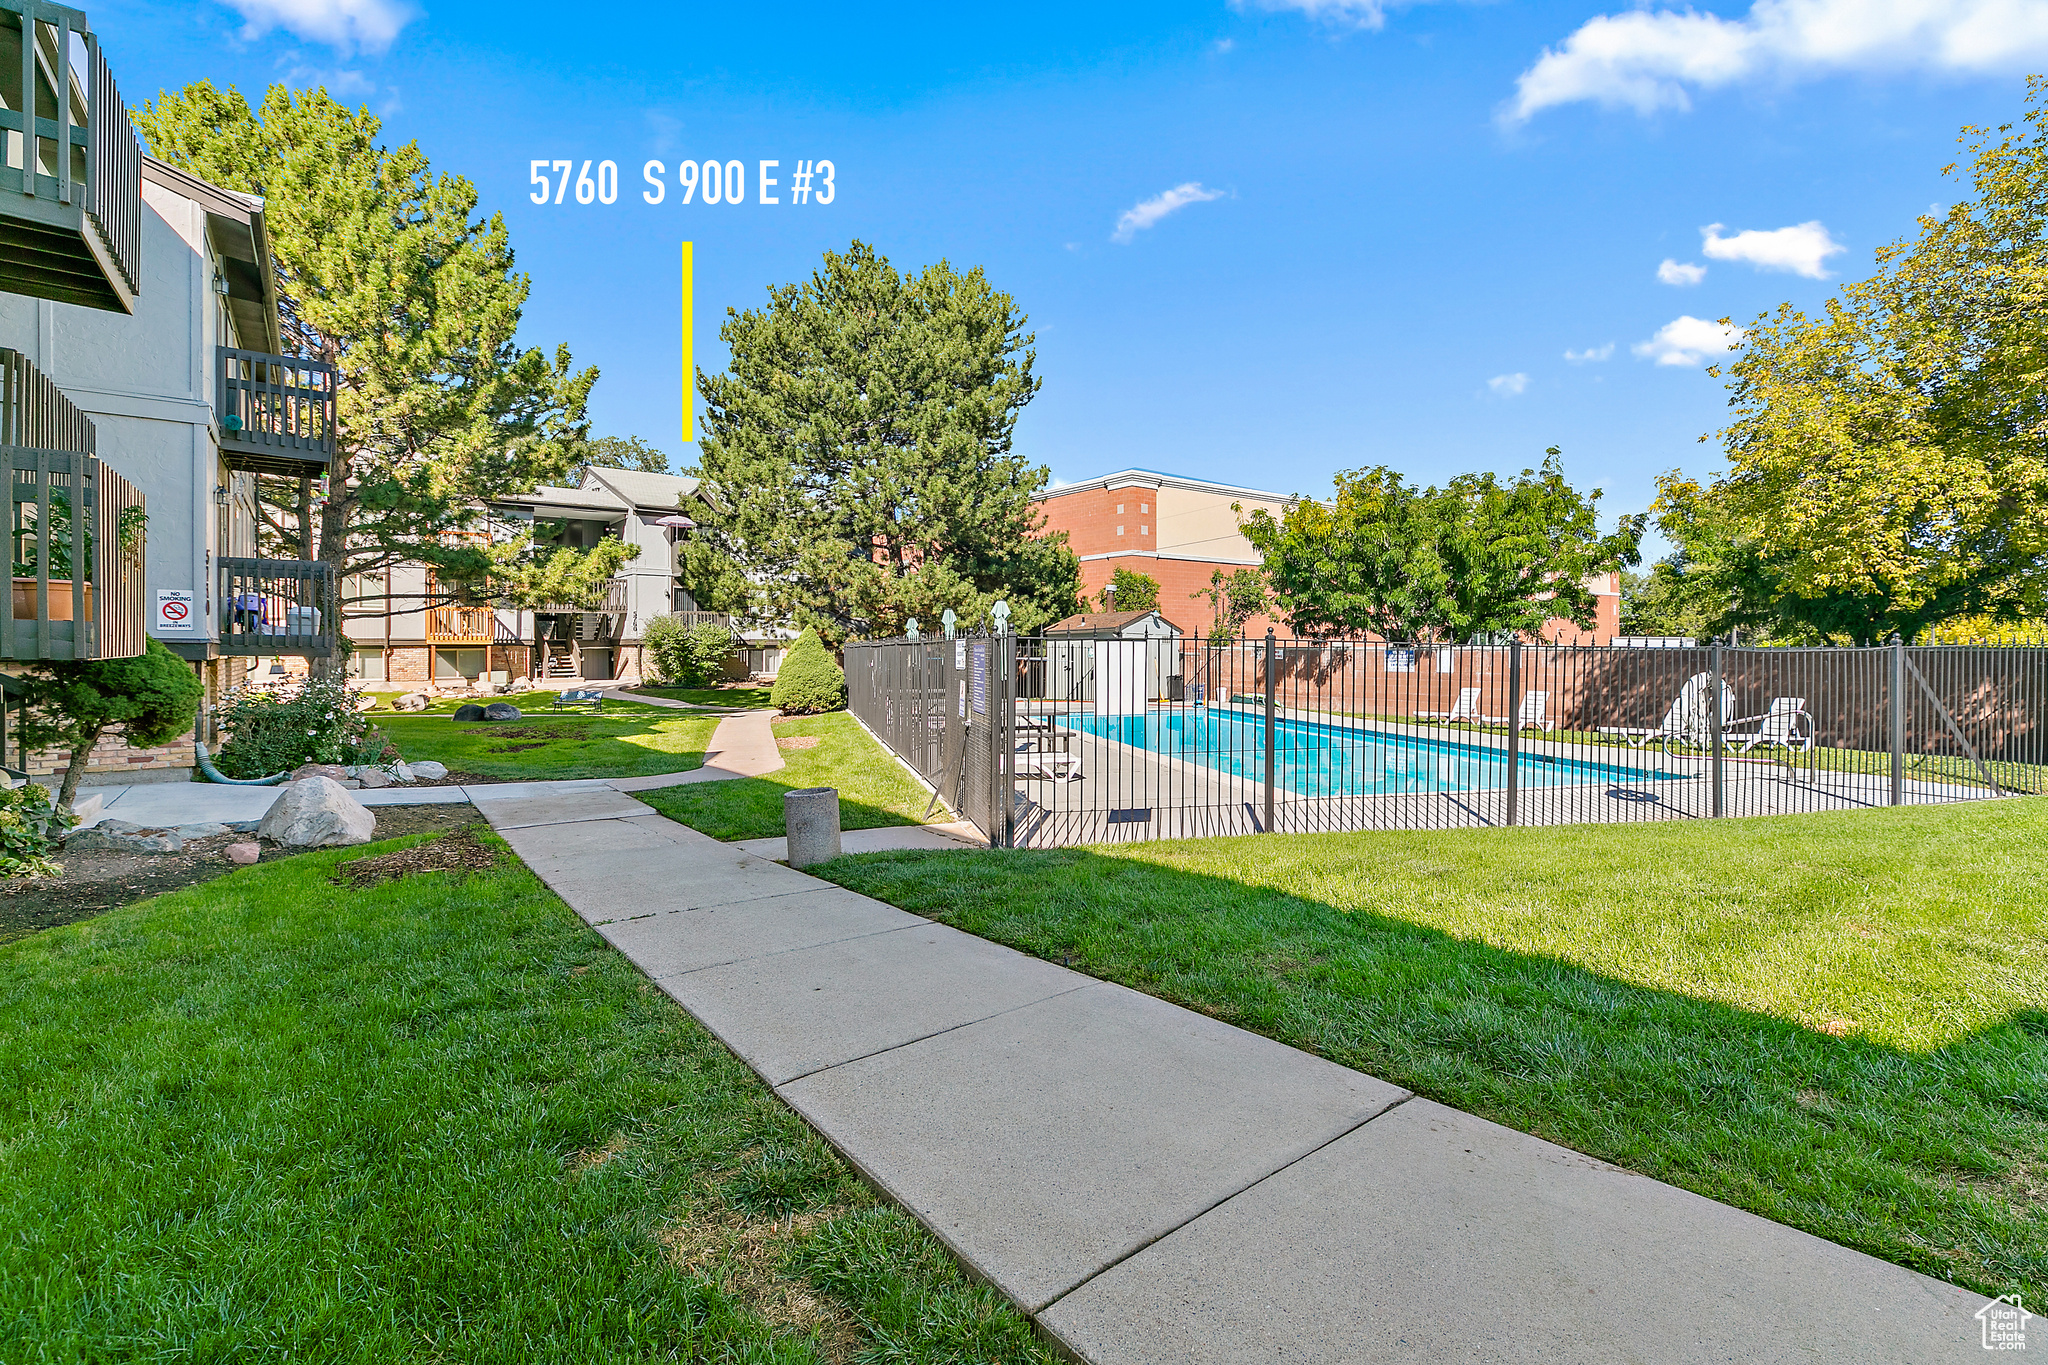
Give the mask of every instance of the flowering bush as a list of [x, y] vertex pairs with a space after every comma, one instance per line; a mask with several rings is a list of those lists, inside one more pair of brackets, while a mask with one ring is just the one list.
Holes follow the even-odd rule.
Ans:
[[56, 803], [49, 789], [32, 783], [11, 789], [0, 789], [0, 878], [27, 878], [57, 874], [61, 869], [48, 855], [75, 821], [70, 811]]
[[246, 688], [233, 693], [222, 707], [220, 725], [228, 736], [216, 763], [229, 777], [254, 778], [291, 770], [307, 762], [351, 765], [383, 761], [388, 743], [357, 709], [360, 699], [347, 678], [337, 673], [323, 678], [309, 678], [299, 684], [262, 691]]

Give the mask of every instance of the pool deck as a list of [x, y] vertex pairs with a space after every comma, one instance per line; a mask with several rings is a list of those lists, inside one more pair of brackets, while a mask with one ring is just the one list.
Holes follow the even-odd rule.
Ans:
[[[1065, 749], [1080, 760], [1078, 780], [1020, 779], [1015, 843], [1022, 848], [1264, 833], [1264, 776], [1240, 774], [1074, 729]], [[1523, 825], [1606, 823], [1712, 817], [1711, 760], [1705, 755], [1675, 759], [1648, 748], [1525, 738], [1518, 747], [1523, 763], [1557, 761], [1638, 771], [1639, 778], [1601, 773], [1594, 781], [1520, 787], [1515, 823]], [[1273, 828], [1288, 833], [1496, 826], [1508, 824], [1505, 787], [1470, 790], [1304, 795], [1276, 782]], [[1723, 812], [1732, 817], [1871, 808], [1891, 804], [1888, 774], [1839, 772], [1729, 755], [1723, 761]], [[1458, 745], [1490, 758], [1506, 754], [1507, 736], [1425, 723], [1407, 724], [1282, 709], [1275, 719], [1358, 731], [1362, 738]], [[1905, 784], [1905, 804], [1934, 804], [1994, 798], [1983, 788], [1909, 779]], [[1263, 721], [1262, 711], [1235, 706], [1212, 712], [1254, 724]], [[1154, 708], [1148, 715], [1194, 714], [1190, 708]]]

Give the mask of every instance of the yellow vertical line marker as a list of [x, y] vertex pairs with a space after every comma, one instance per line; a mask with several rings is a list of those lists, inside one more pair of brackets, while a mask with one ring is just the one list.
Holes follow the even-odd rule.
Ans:
[[682, 395], [682, 440], [686, 444], [695, 442], [694, 403], [693, 311], [693, 243], [685, 240], [681, 243], [680, 328]]

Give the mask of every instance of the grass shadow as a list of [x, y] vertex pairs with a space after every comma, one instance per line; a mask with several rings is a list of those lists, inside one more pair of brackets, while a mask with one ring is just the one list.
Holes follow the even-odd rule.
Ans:
[[[1587, 967], [1558, 952], [1518, 951], [1427, 922], [1431, 867], [1411, 864], [1383, 885], [1380, 905], [1168, 864], [1184, 844], [1034, 852], [888, 853], [839, 859], [814, 873], [921, 915], [1206, 1013], [1495, 1121], [1986, 1294], [2048, 1296], [2048, 1010], [2023, 1002], [1993, 1011], [1929, 1048], [1888, 1044], [1856, 1031], [1820, 1026]], [[1232, 839], [1251, 858], [1290, 842]], [[1327, 848], [1306, 855], [1330, 876]]]
[[[514, 780], [543, 780], [638, 776], [694, 770], [704, 764], [718, 718], [677, 712], [671, 709], [607, 701], [600, 712], [546, 710], [537, 705], [518, 720], [501, 723], [455, 721], [450, 717], [455, 705], [445, 702], [423, 713], [373, 713], [373, 720], [407, 760], [437, 760], [453, 771]], [[528, 693], [512, 699], [515, 705], [537, 694]]]

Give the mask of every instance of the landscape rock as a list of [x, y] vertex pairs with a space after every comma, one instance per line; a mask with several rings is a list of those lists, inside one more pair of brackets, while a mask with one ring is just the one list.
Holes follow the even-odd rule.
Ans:
[[230, 832], [228, 825], [216, 822], [202, 822], [177, 826], [171, 832], [180, 838], [186, 840], [216, 837]]
[[456, 709], [452, 716], [453, 720], [459, 722], [472, 722], [486, 720], [486, 708], [470, 703], [466, 703]]
[[391, 775], [377, 768], [365, 767], [360, 772], [357, 779], [361, 787], [367, 789], [377, 789], [392, 786], [394, 781]]
[[261, 823], [260, 819], [226, 822], [226, 827], [229, 831], [239, 833], [253, 833], [257, 831]]
[[408, 764], [402, 761], [397, 761], [387, 766], [384, 770], [394, 782], [405, 784], [411, 783], [417, 780], [416, 776]]
[[104, 833], [115, 834], [132, 834], [140, 832], [144, 827], [124, 820], [112, 817], [101, 820], [95, 827]]
[[239, 842], [226, 847], [225, 852], [230, 862], [239, 865], [251, 865], [260, 859], [260, 845], [253, 842]]
[[436, 761], [429, 760], [411, 761], [408, 766], [415, 779], [426, 781], [438, 781], [449, 775], [446, 766]]
[[483, 708], [484, 719], [495, 722], [512, 721], [521, 719], [523, 715], [519, 708], [509, 703], [495, 702]]
[[512, 693], [521, 693], [533, 690], [534, 685], [531, 679], [521, 677], [511, 683], [508, 690]]
[[344, 780], [349, 774], [341, 765], [313, 763], [308, 763], [294, 769], [290, 775], [289, 780], [295, 782], [314, 776], [323, 777], [339, 782]]
[[406, 694], [395, 699], [392, 704], [395, 710], [408, 711], [423, 711], [431, 704], [431, 698], [425, 693], [415, 692]]
[[258, 836], [286, 848], [349, 846], [369, 842], [375, 833], [375, 816], [351, 796], [341, 783], [323, 776], [312, 776], [286, 785], [261, 821]]
[[492, 683], [478, 683], [474, 689], [476, 694], [482, 696], [487, 696], [503, 695], [508, 689], [506, 684]]
[[183, 851], [183, 841], [174, 833], [141, 833], [108, 831], [104, 824], [72, 830], [64, 842], [65, 853], [94, 852], [116, 852], [153, 855], [178, 853]]

